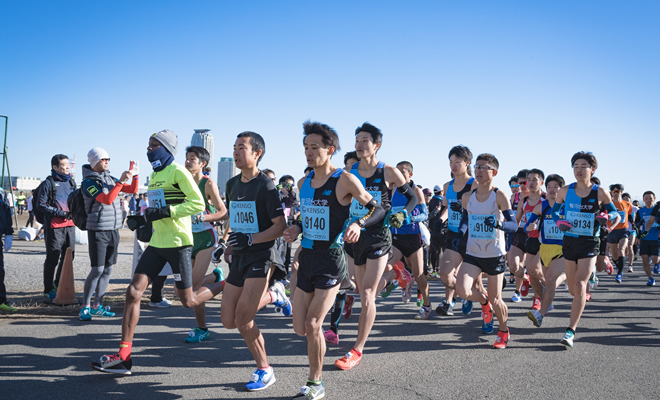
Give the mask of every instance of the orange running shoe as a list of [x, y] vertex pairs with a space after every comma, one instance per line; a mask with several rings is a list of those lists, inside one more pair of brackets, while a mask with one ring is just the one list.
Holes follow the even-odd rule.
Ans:
[[488, 324], [492, 321], [493, 315], [493, 313], [491, 305], [487, 296], [486, 297], [487, 301], [487, 305], [482, 305], [482, 318], [484, 322], [484, 323]]
[[344, 370], [348, 370], [352, 368], [357, 365], [361, 361], [362, 355], [358, 355], [355, 349], [351, 349], [345, 356], [337, 360], [334, 364], [340, 369]]
[[398, 262], [394, 264], [393, 268], [397, 269], [400, 272], [401, 278], [399, 281], [399, 286], [403, 289], [407, 288], [410, 284], [412, 280], [412, 276], [410, 274], [406, 269], [403, 263], [404, 262], [399, 261]]
[[587, 302], [591, 301], [591, 294], [588, 292], [586, 292], [586, 300]]
[[535, 310], [540, 310], [541, 308], [541, 298], [539, 297], [534, 296], [533, 299], [533, 304], [532, 309]]
[[508, 341], [510, 336], [509, 331], [508, 329], [507, 332], [498, 331], [498, 335], [495, 342], [493, 346], [493, 348], [498, 349], [503, 349], [507, 347]]

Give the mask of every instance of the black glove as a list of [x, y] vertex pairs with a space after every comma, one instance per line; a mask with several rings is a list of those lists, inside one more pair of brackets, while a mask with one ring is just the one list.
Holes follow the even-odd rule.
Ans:
[[501, 229], [502, 227], [501, 223], [500, 221], [495, 219], [495, 217], [491, 215], [491, 216], [486, 217], [484, 220], [484, 225], [490, 227], [492, 227], [496, 229]]
[[212, 252], [212, 257], [211, 261], [216, 264], [220, 263], [222, 259], [222, 257], [227, 247], [224, 240], [219, 238], [218, 243], [218, 248]]
[[145, 219], [142, 215], [130, 215], [132, 216], [127, 216], [127, 220], [126, 223], [128, 227], [131, 231], [134, 231], [139, 228], [143, 226], [145, 226], [147, 221]]
[[457, 212], [461, 212], [463, 211], [463, 207], [460, 201], [458, 201], [450, 203], [450, 207], [452, 211]]
[[239, 232], [231, 232], [227, 242], [227, 244], [233, 247], [237, 247], [241, 248], [248, 247], [252, 245], [252, 234], [246, 234]]
[[144, 218], [150, 222], [162, 219], [171, 217], [170, 211], [170, 207], [171, 206], [167, 205], [161, 208], [156, 208], [150, 207], [145, 209]]

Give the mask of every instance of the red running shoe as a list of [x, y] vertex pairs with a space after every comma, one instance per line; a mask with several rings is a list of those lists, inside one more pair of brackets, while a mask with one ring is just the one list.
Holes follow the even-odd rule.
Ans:
[[498, 331], [498, 335], [495, 342], [493, 346], [493, 348], [498, 349], [503, 349], [507, 347], [508, 342], [510, 335], [509, 330], [506, 331], [508, 332], [504, 332]]
[[347, 319], [351, 316], [352, 312], [352, 307], [355, 300], [355, 296], [351, 295], [347, 295], [345, 301], [344, 307], [342, 313], [343, 314], [345, 319]]
[[533, 299], [533, 304], [532, 309], [535, 310], [540, 310], [541, 308], [541, 298], [539, 297], [534, 296]]
[[591, 301], [591, 295], [588, 291], [586, 294], [586, 300], [587, 302]]
[[482, 318], [484, 322], [484, 323], [488, 324], [492, 321], [493, 313], [491, 305], [487, 296], [486, 295], [487, 300], [487, 304], [486, 305], [482, 305]]
[[529, 294], [530, 280], [529, 275], [526, 274], [523, 281], [521, 289], [521, 294], [524, 298], [525, 297]]

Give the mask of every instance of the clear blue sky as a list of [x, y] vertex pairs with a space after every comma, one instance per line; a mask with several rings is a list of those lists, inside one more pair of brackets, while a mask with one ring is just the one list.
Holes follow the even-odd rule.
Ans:
[[235, 135], [247, 129], [263, 134], [268, 148], [261, 166], [300, 177], [305, 166], [301, 124], [308, 118], [331, 125], [340, 133], [342, 149], [334, 163], [341, 166], [343, 153], [353, 149], [354, 129], [366, 120], [381, 128], [385, 139], [379, 158], [391, 165], [406, 159], [415, 165], [415, 181], [427, 187], [446, 182], [449, 177], [447, 154], [452, 145], [465, 144], [476, 154], [489, 151], [500, 159], [500, 188], [518, 169], [537, 167], [573, 180], [569, 157], [578, 150], [594, 151], [601, 165], [596, 174], [606, 184], [622, 182], [635, 198], [649, 188], [660, 194], [654, 163], [660, 141], [660, 3], [656, 1], [482, 1], [345, 2], [93, 1], [0, 1], [0, 114], [10, 116], [8, 146], [12, 175], [43, 177], [49, 173], [51, 155], [60, 152], [76, 158], [81, 167], [90, 148], [100, 145], [111, 154], [111, 170], [117, 177], [132, 158], [141, 161], [142, 182], [150, 170], [145, 153], [149, 134], [167, 128], [179, 134], [181, 164], [195, 127], [211, 129], [215, 139], [215, 158], [231, 155]]

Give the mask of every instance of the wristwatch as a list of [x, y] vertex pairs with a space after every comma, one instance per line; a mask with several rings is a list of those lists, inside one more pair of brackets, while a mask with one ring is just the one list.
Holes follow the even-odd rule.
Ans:
[[199, 221], [204, 222], [205, 220], [204, 214], [203, 216], [202, 214], [199, 218]]
[[356, 222], [360, 228], [364, 228], [366, 225], [366, 220], [363, 218], [359, 218]]

